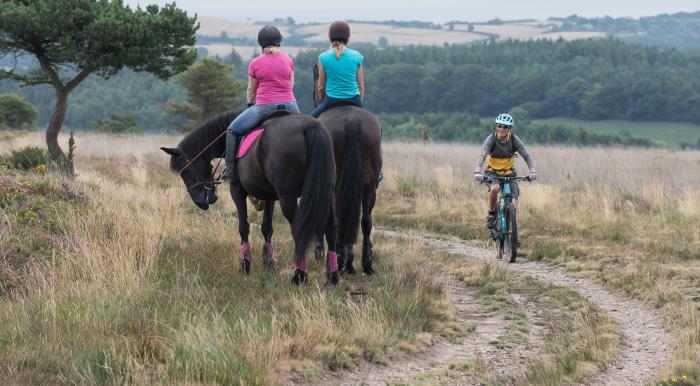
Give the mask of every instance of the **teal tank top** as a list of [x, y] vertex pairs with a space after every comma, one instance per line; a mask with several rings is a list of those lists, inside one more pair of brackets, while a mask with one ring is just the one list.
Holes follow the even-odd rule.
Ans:
[[363, 61], [363, 56], [358, 52], [346, 47], [339, 59], [336, 58], [334, 48], [319, 55], [319, 60], [326, 74], [326, 95], [332, 98], [341, 99], [351, 98], [359, 95], [359, 89], [357, 83], [357, 71]]

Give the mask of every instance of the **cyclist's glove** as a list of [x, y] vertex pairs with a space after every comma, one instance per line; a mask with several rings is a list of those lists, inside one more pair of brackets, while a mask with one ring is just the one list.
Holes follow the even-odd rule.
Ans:
[[474, 177], [475, 181], [479, 182], [479, 183], [483, 182], [484, 178], [484, 176], [480, 173], [476, 172], [475, 174], [474, 172]]
[[528, 177], [531, 181], [534, 181], [538, 179], [538, 173], [534, 172], [531, 172]]

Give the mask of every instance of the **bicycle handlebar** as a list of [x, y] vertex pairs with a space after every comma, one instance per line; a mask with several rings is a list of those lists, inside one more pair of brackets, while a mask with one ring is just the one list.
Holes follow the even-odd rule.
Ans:
[[481, 183], [491, 183], [497, 181], [500, 183], [502, 183], [514, 181], [524, 181], [531, 182], [531, 180], [529, 176], [521, 177], [490, 177], [484, 176], [483, 178], [483, 182]]

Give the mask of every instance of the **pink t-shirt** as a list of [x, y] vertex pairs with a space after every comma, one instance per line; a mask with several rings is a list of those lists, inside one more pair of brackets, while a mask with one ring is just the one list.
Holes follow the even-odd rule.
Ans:
[[296, 101], [293, 94], [291, 84], [291, 78], [294, 71], [294, 64], [291, 58], [279, 50], [276, 54], [262, 54], [250, 61], [248, 74], [258, 80], [258, 85], [256, 93], [256, 104], [284, 103]]

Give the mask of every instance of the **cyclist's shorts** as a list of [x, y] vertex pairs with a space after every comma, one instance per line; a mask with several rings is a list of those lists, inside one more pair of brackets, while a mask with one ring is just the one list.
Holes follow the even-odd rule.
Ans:
[[[518, 198], [519, 194], [519, 190], [517, 181], [508, 182], [509, 186], [510, 184], [511, 197], [514, 198]], [[485, 176], [490, 178], [497, 177], [498, 177], [498, 175], [494, 173], [487, 172], [486, 171]], [[491, 185], [491, 184], [485, 184], [490, 191]], [[494, 182], [494, 184], [498, 184], [498, 182]], [[516, 175], [511, 175], [514, 176]]]

